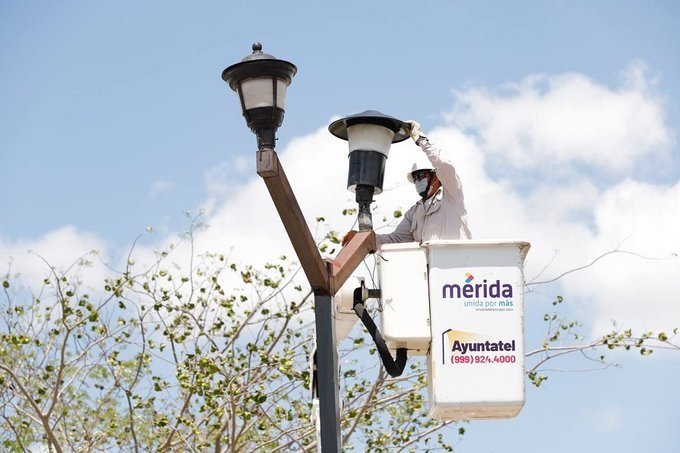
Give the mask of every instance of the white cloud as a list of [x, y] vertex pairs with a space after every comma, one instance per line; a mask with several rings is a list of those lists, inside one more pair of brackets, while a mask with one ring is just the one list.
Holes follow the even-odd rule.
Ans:
[[[677, 153], [664, 118], [664, 106], [642, 66], [632, 65], [619, 88], [608, 88], [580, 74], [530, 76], [501, 96], [478, 88], [457, 92], [462, 106], [448, 116], [449, 123], [426, 132], [452, 155], [463, 181], [470, 222], [474, 238], [527, 240], [533, 244], [526, 267], [526, 277], [548, 280], [565, 271], [585, 264], [617, 246], [649, 257], [664, 258], [680, 251], [680, 181], [664, 186], [639, 182], [627, 170], [642, 156], [652, 162], [669, 151]], [[680, 280], [679, 259], [647, 260], [630, 255], [617, 254], [608, 256], [590, 268], [561, 279], [557, 290], [573, 302], [599, 333], [609, 328], [611, 318], [628, 327], [652, 329], [680, 326]], [[196, 236], [196, 250], [222, 253], [239, 262], [262, 264], [283, 254], [295, 260], [292, 248], [262, 179], [254, 174], [254, 154], [208, 170], [204, 176], [210, 197], [205, 222], [211, 227]], [[278, 149], [280, 159], [313, 234], [317, 227], [316, 216], [325, 217], [319, 237], [330, 226], [342, 232], [351, 228], [355, 218], [341, 215], [342, 208], [355, 207], [354, 195], [346, 190], [347, 143], [330, 135], [325, 126]], [[377, 205], [387, 213], [397, 208], [406, 209], [418, 198], [404, 176], [419, 149], [410, 141], [392, 146], [388, 160], [383, 193], [375, 197]], [[102, 247], [97, 237], [66, 228], [31, 243], [3, 243], [3, 250], [35, 249], [44, 254], [63, 249], [75, 250], [87, 245]], [[252, 176], [237, 184], [230, 183], [229, 172], [248, 168]], [[137, 262], [154, 260], [153, 247], [137, 247]], [[180, 247], [170, 259], [181, 264], [187, 261], [188, 251]], [[158, 239], [158, 248], [179, 237], [174, 233]], [[374, 214], [374, 226], [383, 225], [382, 215]], [[588, 172], [575, 171], [582, 165], [590, 166]], [[553, 177], [558, 167], [570, 169]]]
[[446, 117], [457, 127], [473, 131], [478, 135], [482, 149], [508, 167], [538, 169], [566, 164], [585, 164], [606, 172], [629, 171], [638, 158], [668, 149], [673, 140], [665, 122], [663, 104], [654, 90], [654, 82], [647, 77], [643, 64], [635, 63], [624, 72], [622, 86], [615, 88], [606, 87], [581, 74], [570, 73], [558, 75], [531, 75], [518, 83], [508, 84], [500, 94], [483, 89], [472, 89], [455, 92], [458, 102], [457, 108]]
[[[603, 192], [585, 175], [559, 184], [544, 182], [521, 195], [512, 179], [494, 180], [486, 174], [484, 154], [474, 141], [453, 127], [432, 130], [432, 137], [452, 150], [464, 182], [473, 233], [478, 238], [501, 238], [530, 240], [533, 245], [527, 265], [527, 276], [535, 276], [557, 254], [557, 258], [539, 279], [550, 279], [565, 270], [582, 265], [611, 249], [627, 238], [623, 248], [651, 256], [667, 256], [679, 247], [673, 243], [673, 232], [679, 230], [677, 188], [663, 188], [627, 181]], [[592, 316], [596, 331], [608, 330], [612, 318], [629, 327], [648, 328], [667, 327], [669, 323], [680, 324], [680, 309], [670, 304], [679, 284], [657, 285], [653, 298], [644, 298], [643, 287], [637, 282], [654, 280], [654, 275], [663, 276], [670, 281], [677, 272], [678, 260], [650, 261], [631, 256], [615, 255], [607, 258], [588, 270], [563, 279], [561, 292], [574, 300], [579, 300], [584, 314]], [[331, 137], [323, 127], [309, 136], [294, 141], [281, 152], [281, 160], [312, 230], [315, 226], [314, 218], [318, 215], [324, 216], [328, 224], [342, 231], [351, 228], [353, 219], [340, 215], [342, 208], [354, 206], [353, 194], [345, 191], [347, 161], [345, 143]], [[226, 252], [226, 247], [234, 247], [233, 256], [245, 262], [262, 263], [282, 253], [294, 256], [279, 218], [261, 179], [254, 178], [216, 211], [207, 221], [212, 227], [199, 237], [200, 248]], [[390, 153], [383, 194], [376, 196], [377, 205], [389, 212], [393, 208], [406, 209], [417, 198], [404, 174], [417, 149], [409, 142], [394, 147]], [[373, 215], [376, 228], [382, 224], [381, 215]]]
[[207, 192], [210, 197], [224, 198], [229, 195], [229, 171], [232, 166], [229, 162], [224, 162], [222, 163], [211, 167], [204, 172], [204, 184]]
[[[258, 175], [231, 188], [229, 198], [215, 206], [207, 222], [211, 227], [199, 236], [198, 244], [201, 249], [220, 250], [225, 251], [234, 246], [234, 255], [245, 262], [261, 263], [283, 254], [294, 257], [285, 230], [268, 193], [264, 182]], [[346, 175], [334, 170], [346, 164], [346, 145], [330, 136], [324, 127], [308, 136], [294, 140], [284, 149], [278, 151], [281, 161], [309, 225], [314, 233], [317, 216], [325, 216], [328, 221], [336, 226], [340, 220], [340, 211], [347, 194], [343, 192]]]
[[156, 199], [160, 196], [170, 191], [175, 188], [175, 183], [171, 181], [164, 179], [157, 179], [151, 186], [148, 192], [147, 191], [147, 196], [152, 199]]
[[617, 320], [626, 327], [635, 327], [641, 329], [669, 329], [680, 325], [680, 257], [680, 182], [671, 187], [661, 187], [627, 180], [605, 192], [600, 198], [594, 212], [597, 235], [590, 245], [590, 258], [601, 251], [617, 248], [638, 253], [645, 257], [623, 254], [609, 259], [568, 280], [567, 288], [586, 299], [596, 300], [597, 328], [601, 330], [611, 325], [611, 320]]
[[[604, 253], [619, 247], [646, 257], [666, 259], [652, 260], [625, 254], [609, 255], [588, 269], [561, 279], [559, 291], [569, 299], [577, 302], [580, 313], [591, 318], [594, 332], [608, 331], [614, 318], [622, 325], [639, 329], [665, 329], [680, 325], [680, 304], [677, 296], [680, 292], [680, 259], [671, 255], [680, 250], [680, 181], [669, 187], [636, 181], [632, 167], [643, 157], [653, 171], [665, 172], [663, 160], [673, 149], [673, 134], [666, 124], [662, 99], [653, 92], [654, 81], [649, 80], [642, 64], [634, 64], [626, 72], [620, 88], [612, 89], [578, 74], [529, 76], [519, 84], [511, 85], [508, 93], [497, 95], [485, 90], [473, 89], [456, 93], [461, 105], [447, 117], [451, 125], [445, 128], [442, 142], [460, 155], [471, 226], [477, 238], [514, 237], [533, 242], [526, 269], [526, 277], [541, 276], [537, 280], [550, 280], [562, 272], [588, 263]], [[454, 139], [460, 126], [472, 138], [464, 144]], [[476, 155], [485, 156], [481, 166], [468, 166], [468, 159]], [[612, 175], [627, 178], [618, 182]]]
[[235, 183], [245, 176], [250, 176], [249, 172], [254, 169], [254, 156], [238, 156], [227, 162], [223, 162], [211, 167], [204, 172], [204, 184], [209, 197], [223, 199], [229, 196], [233, 192]]
[[[73, 267], [78, 269], [77, 275], [86, 286], [101, 286], [102, 279], [105, 272], [102, 262], [107, 262], [107, 243], [96, 235], [81, 231], [73, 226], [65, 226], [33, 240], [22, 240], [14, 241], [4, 238], [0, 238], [0, 262], [3, 266], [2, 271], [11, 270], [12, 274], [18, 274], [22, 283], [30, 285], [40, 282], [49, 275], [51, 265], [58, 273]], [[79, 262], [85, 266], [78, 266]]]

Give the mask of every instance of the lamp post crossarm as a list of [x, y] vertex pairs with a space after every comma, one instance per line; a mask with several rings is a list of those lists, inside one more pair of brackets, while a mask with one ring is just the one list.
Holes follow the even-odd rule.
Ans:
[[257, 152], [257, 173], [263, 178], [266, 185], [298, 258], [312, 289], [316, 292], [330, 293], [329, 275], [326, 266], [305, 220], [298, 203], [276, 153], [272, 148], [264, 148]]
[[309, 229], [281, 164], [275, 151], [269, 148], [264, 148], [257, 152], [257, 173], [263, 178], [293, 246], [298, 258], [312, 288], [315, 292], [319, 291], [334, 295], [366, 256], [376, 250], [375, 232], [371, 231], [359, 231], [341, 251], [335, 259], [327, 259], [324, 263]]
[[335, 294], [361, 263], [367, 255], [376, 251], [376, 240], [374, 231], [371, 230], [367, 231], [359, 231], [334, 259], [325, 259], [329, 266], [330, 282], [330, 290], [331, 294]]

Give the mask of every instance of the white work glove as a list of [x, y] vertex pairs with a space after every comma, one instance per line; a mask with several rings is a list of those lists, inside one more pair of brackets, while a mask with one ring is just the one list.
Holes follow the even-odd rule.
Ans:
[[421, 126], [418, 122], [411, 120], [404, 121], [407, 125], [407, 130], [412, 138], [416, 144], [420, 145], [419, 141], [422, 139], [428, 139], [423, 132]]

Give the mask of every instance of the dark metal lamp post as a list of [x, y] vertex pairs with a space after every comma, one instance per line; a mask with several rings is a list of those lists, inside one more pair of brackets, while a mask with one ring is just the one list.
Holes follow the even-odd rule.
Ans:
[[336, 121], [329, 128], [333, 134], [350, 142], [350, 167], [348, 187], [356, 192], [360, 208], [360, 230], [334, 259], [322, 258], [302, 213], [275, 151], [276, 131], [283, 121], [286, 89], [297, 71], [296, 65], [262, 53], [262, 44], [256, 43], [252, 45], [253, 53], [223, 71], [222, 77], [239, 96], [243, 114], [249, 127], [258, 136], [257, 171], [264, 181], [315, 296], [315, 313], [318, 389], [321, 429], [319, 443], [323, 452], [341, 452], [339, 389], [339, 376], [335, 329], [335, 306], [333, 296], [367, 255], [376, 251], [375, 235], [372, 228], [369, 206], [373, 195], [381, 191], [386, 158], [390, 144], [407, 138], [403, 122], [375, 111], [368, 111]]

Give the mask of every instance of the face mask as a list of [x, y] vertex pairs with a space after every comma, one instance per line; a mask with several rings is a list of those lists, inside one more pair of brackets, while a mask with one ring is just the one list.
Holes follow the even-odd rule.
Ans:
[[428, 191], [429, 193], [429, 187], [430, 189], [428, 178], [424, 178], [424, 179], [416, 181], [415, 182], [415, 188], [417, 192], [422, 198], [426, 198]]

